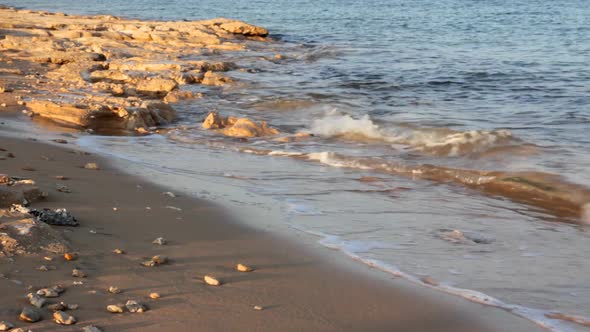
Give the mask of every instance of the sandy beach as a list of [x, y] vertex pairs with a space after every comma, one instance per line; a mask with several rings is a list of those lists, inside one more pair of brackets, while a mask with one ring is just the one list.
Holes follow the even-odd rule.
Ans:
[[[53, 130], [55, 140], [14, 138], [12, 129], [0, 124], [0, 173], [8, 183], [32, 180], [39, 194], [29, 208], [67, 209], [78, 220], [79, 226], [43, 226], [49, 237], [60, 239], [57, 246], [40, 248], [36, 243], [23, 244], [20, 252], [0, 243], [0, 320], [34, 331], [78, 331], [91, 324], [103, 331], [450, 331], [543, 331], [540, 327], [505, 310], [468, 301], [458, 297], [420, 287], [326, 249], [305, 236], [286, 236], [252, 226], [227, 211], [223, 201], [204, 201], [146, 181], [142, 176], [116, 167], [106, 158], [80, 150], [65, 132], [143, 135], [166, 132], [176, 119], [175, 103], [204, 97], [188, 90], [188, 86], [227, 87], [240, 82], [232, 77], [239, 70], [233, 62], [216, 61], [218, 53], [244, 51], [251, 42], [271, 43], [266, 29], [235, 20], [220, 19], [191, 22], [161, 22], [124, 19], [111, 16], [78, 16], [2, 8], [0, 14], [5, 19], [0, 26], [0, 44], [5, 52], [0, 55], [0, 116], [34, 121]], [[312, 138], [310, 133], [283, 133], [262, 121], [258, 122], [245, 118], [223, 117], [212, 111], [202, 127], [237, 141], [276, 135], [282, 144]], [[26, 295], [57, 284], [66, 290], [57, 297], [49, 297], [38, 311], [43, 318], [38, 322], [28, 324], [17, 319], [23, 307], [31, 307]], [[78, 323], [68, 326], [55, 324], [49, 305], [61, 302], [80, 306], [64, 312], [75, 317]], [[108, 305], [124, 304], [131, 299], [144, 305], [145, 313], [107, 312]], [[16, 219], [1, 195], [0, 234]], [[566, 215], [579, 215], [581, 203], [562, 204]], [[216, 279], [222, 284], [214, 287], [204, 282], [205, 275]], [[237, 263], [253, 268], [250, 272], [236, 271]], [[207, 62], [190, 58], [194, 52], [207, 57]], [[64, 259], [64, 251], [78, 256], [72, 261]], [[153, 263], [156, 255], [167, 258], [162, 264]], [[72, 276], [73, 269], [82, 271], [84, 278]], [[559, 200], [562, 196], [551, 193], [548, 199]], [[286, 59], [278, 53], [273, 61]], [[162, 237], [161, 245], [152, 243]], [[120, 292], [108, 291], [115, 286]]]
[[[103, 158], [78, 152], [66, 146], [62, 148], [32, 141], [24, 141], [1, 137], [1, 147], [16, 157], [0, 160], [2, 173], [34, 179], [40, 189], [49, 193], [47, 200], [34, 203], [32, 207], [65, 208], [78, 218], [80, 227], [53, 227], [65, 236], [79, 257], [76, 261], [66, 261], [61, 255], [43, 254], [2, 258], [0, 287], [3, 295], [0, 299], [0, 319], [35, 330], [52, 331], [76, 331], [87, 325], [97, 325], [104, 331], [189, 331], [197, 329], [201, 331], [239, 330], [256, 331], [540, 331], [533, 324], [503, 311], [409, 286], [376, 271], [367, 275], [367, 267], [346, 260], [334, 252], [319, 253], [289, 240], [242, 226], [224, 214], [221, 202], [205, 202], [183, 196], [169, 197], [165, 188], [159, 188], [113, 168]], [[80, 305], [79, 309], [68, 312], [79, 320], [74, 327], [57, 326], [45, 308], [42, 322], [29, 324], [18, 321], [18, 315], [27, 302], [24, 295], [30, 291], [57, 284], [67, 288], [63, 295], [53, 300]], [[143, 303], [150, 309], [144, 313], [113, 314], [106, 311], [107, 305], [126, 302], [129, 298]], [[152, 255], [166, 255], [171, 262], [157, 267], [144, 267], [139, 264]], [[73, 267], [87, 272], [82, 285], [72, 285], [80, 279], [70, 277]], [[217, 287], [205, 285], [203, 275], [217, 276], [224, 284]], [[237, 263], [250, 264], [256, 271], [245, 273], [233, 269]], [[72, 192], [66, 193], [56, 191], [56, 183], [65, 184]], [[164, 237], [169, 242], [162, 246], [151, 244], [157, 237]], [[82, 168], [88, 162], [98, 163], [99, 171]], [[115, 295], [106, 290], [112, 285], [123, 291]], [[40, 265], [51, 265], [56, 270], [38, 271]], [[162, 297], [157, 300], [149, 299], [150, 292], [158, 292]], [[119, 256], [111, 252], [118, 247], [126, 253]], [[69, 180], [57, 181], [55, 176], [67, 176]], [[34, 167], [35, 171], [24, 171], [23, 167]], [[52, 257], [52, 261], [44, 261], [43, 256]]]

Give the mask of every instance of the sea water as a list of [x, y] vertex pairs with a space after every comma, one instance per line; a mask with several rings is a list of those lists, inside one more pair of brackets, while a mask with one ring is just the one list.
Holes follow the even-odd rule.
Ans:
[[[85, 136], [78, 143], [132, 164], [135, 172], [190, 193], [236, 207], [251, 206], [263, 211], [279, 210], [276, 220], [258, 220], [268, 228], [275, 222], [316, 237], [327, 247], [340, 250], [352, 258], [411, 281], [480, 302], [499, 306], [556, 330], [584, 330], [580, 325], [548, 319], [545, 314], [556, 311], [575, 316], [590, 316], [590, 237], [585, 223], [590, 223], [590, 11], [584, 0], [466, 1], [462, 0], [276, 1], [92, 1], [38, 1], [18, 0], [3, 3], [30, 8], [88, 14], [104, 13], [133, 18], [172, 20], [229, 17], [268, 27], [273, 42], [250, 42], [247, 51], [219, 54], [220, 59], [237, 63], [244, 71], [229, 73], [239, 84], [224, 88], [201, 89], [205, 98], [178, 103], [179, 120], [166, 134], [138, 138]], [[289, 142], [260, 139], [236, 141], [200, 129], [200, 123], [212, 109], [226, 115], [244, 116], [265, 121], [285, 133], [313, 133], [313, 138]]]

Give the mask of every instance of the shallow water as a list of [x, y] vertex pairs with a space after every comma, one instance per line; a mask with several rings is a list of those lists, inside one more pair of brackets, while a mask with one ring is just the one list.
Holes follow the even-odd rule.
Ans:
[[[588, 231], [579, 224], [590, 218], [590, 178], [590, 112], [590, 10], [583, 0], [552, 2], [543, 0], [467, 2], [459, 0], [423, 1], [374, 0], [367, 2], [339, 1], [169, 1], [156, 5], [146, 1], [100, 1], [90, 7], [81, 1], [16, 1], [3, 2], [24, 7], [78, 13], [108, 13], [121, 16], [157, 19], [197, 19], [221, 16], [233, 17], [270, 28], [276, 43], [251, 43], [249, 51], [221, 55], [248, 71], [229, 73], [241, 83], [231, 88], [203, 90], [205, 98], [177, 106], [182, 127], [162, 136], [142, 138], [85, 138], [80, 144], [145, 165], [156, 179], [172, 177], [170, 181], [188, 192], [202, 192], [194, 178], [213, 184], [223, 182], [216, 195], [237, 204], [246, 197], [223, 194], [223, 188], [234, 186], [254, 197], [242, 204], [276, 204], [282, 212], [282, 220], [296, 228], [324, 237], [324, 243], [365, 261], [393, 267], [419, 279], [427, 276], [447, 285], [480, 291], [508, 303], [590, 317], [590, 261], [585, 257], [590, 245]], [[200, 130], [199, 123], [210, 110], [268, 121], [284, 133], [311, 132], [315, 136], [288, 143], [259, 138], [245, 143]], [[566, 330], [572, 326], [566, 324], [556, 329]]]

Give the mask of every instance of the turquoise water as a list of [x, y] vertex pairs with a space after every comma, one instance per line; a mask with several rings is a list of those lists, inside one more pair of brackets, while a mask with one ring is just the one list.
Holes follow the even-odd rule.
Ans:
[[[198, 129], [173, 131], [170, 135], [139, 138], [86, 137], [80, 144], [144, 166], [187, 192], [202, 193], [201, 183], [223, 184], [246, 192], [256, 204], [209, 187], [212, 197], [230, 203], [261, 205], [269, 199], [283, 211], [283, 221], [293, 227], [322, 237], [323, 243], [358, 259], [410, 279], [428, 276], [459, 289], [475, 289], [507, 303], [590, 317], [590, 263], [585, 255], [590, 245], [587, 228], [579, 226], [590, 214], [563, 212], [559, 202], [541, 199], [534, 191], [515, 192], [487, 185], [483, 171], [495, 171], [524, 183], [534, 183], [550, 192], [563, 187], [579, 208], [590, 202], [590, 135], [590, 10], [583, 0], [468, 1], [464, 0], [414, 1], [170, 1], [155, 4], [151, 1], [36, 1], [18, 0], [3, 3], [29, 8], [87, 14], [106, 13], [119, 16], [168, 20], [233, 17], [269, 28], [275, 43], [253, 44], [247, 52], [218, 55], [224, 60], [233, 61], [248, 71], [231, 73], [243, 86], [210, 92], [204, 99], [177, 105], [180, 125], [196, 125], [210, 110], [262, 119], [286, 133], [314, 132], [314, 138], [302, 143], [285, 144], [259, 139], [246, 143], [215, 136]], [[285, 55], [285, 61], [265, 61], [277, 53]], [[467, 237], [453, 242], [453, 230], [458, 230]], [[555, 330], [580, 329], [559, 323]], [[543, 310], [528, 315], [543, 321]], [[174, 155], [163, 165], [161, 155]]]

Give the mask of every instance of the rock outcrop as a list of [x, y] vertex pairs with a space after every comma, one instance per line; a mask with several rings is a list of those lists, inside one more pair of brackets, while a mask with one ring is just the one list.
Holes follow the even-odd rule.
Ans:
[[244, 39], [262, 40], [269, 34], [266, 29], [239, 21], [221, 18], [204, 21], [173, 21], [169, 22], [132, 20], [109, 16], [85, 16], [63, 15], [10, 8], [0, 8], [0, 28], [4, 37], [0, 42], [0, 58], [31, 64], [26, 66], [30, 72], [15, 73], [29, 87], [25, 101], [30, 115], [45, 118], [66, 126], [97, 130], [118, 130], [135, 131], [139, 128], [167, 125], [176, 118], [176, 113], [169, 103], [187, 99], [193, 96], [192, 91], [184, 89], [184, 85], [195, 84], [218, 86], [229, 84], [235, 81], [230, 77], [218, 73], [236, 69], [236, 65], [230, 62], [208, 61], [207, 56], [245, 49]]

